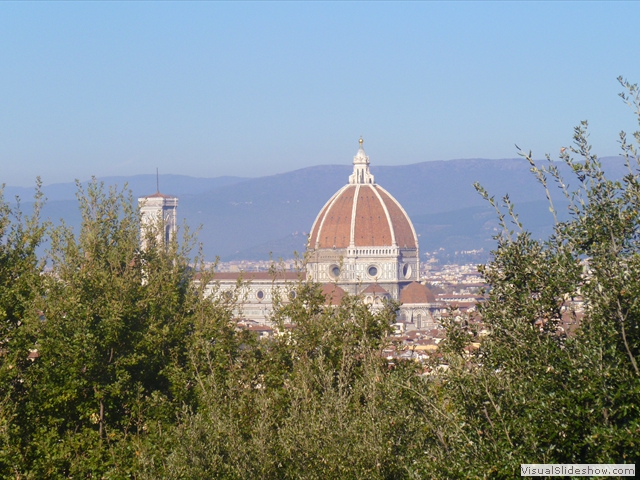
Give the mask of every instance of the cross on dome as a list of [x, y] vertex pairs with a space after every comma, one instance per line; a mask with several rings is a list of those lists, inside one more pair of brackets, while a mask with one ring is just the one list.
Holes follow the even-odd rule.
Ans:
[[370, 173], [369, 166], [369, 158], [366, 154], [363, 148], [363, 140], [360, 136], [359, 143], [359, 149], [353, 161], [354, 168], [353, 173], [349, 178], [349, 184], [374, 184], [374, 176]]

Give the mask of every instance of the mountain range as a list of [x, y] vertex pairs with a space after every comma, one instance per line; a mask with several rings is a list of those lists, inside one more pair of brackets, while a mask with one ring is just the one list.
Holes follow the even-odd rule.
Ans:
[[[308, 233], [318, 213], [327, 200], [346, 183], [352, 169], [351, 165], [320, 165], [275, 175], [254, 178], [232, 177], [200, 178], [177, 175], [160, 175], [159, 180], [160, 191], [179, 197], [178, 216], [192, 229], [200, 228], [198, 237], [208, 260], [260, 260], [272, 257], [291, 258], [294, 250], [304, 252]], [[421, 252], [439, 251], [452, 254], [461, 250], [483, 249], [486, 253], [496, 245], [492, 237], [497, 232], [498, 224], [496, 214], [474, 189], [473, 183], [477, 181], [492, 195], [499, 198], [508, 193], [525, 227], [538, 237], [547, 236], [552, 230], [553, 221], [543, 189], [530, 171], [530, 165], [522, 158], [497, 160], [469, 159], [424, 162], [398, 166], [371, 166], [376, 182], [388, 191], [399, 201], [411, 218], [419, 238]], [[80, 219], [75, 198], [77, 187], [73, 182], [45, 186], [43, 190], [48, 200], [42, 215], [55, 220], [62, 219], [74, 228], [79, 228]], [[135, 198], [156, 192], [156, 175], [139, 175], [130, 177], [109, 177], [98, 179], [107, 185], [128, 186]], [[602, 158], [604, 170], [613, 178], [621, 178], [627, 170], [619, 157]], [[17, 194], [26, 208], [34, 189], [8, 186], [4, 190], [5, 199], [12, 200]], [[554, 192], [557, 210], [566, 218], [566, 201]], [[570, 175], [567, 167], [561, 167], [567, 183], [571, 185], [578, 181]]]

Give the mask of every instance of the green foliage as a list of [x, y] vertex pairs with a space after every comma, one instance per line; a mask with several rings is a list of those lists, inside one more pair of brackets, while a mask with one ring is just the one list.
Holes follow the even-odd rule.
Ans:
[[168, 455], [166, 463], [150, 476], [162, 475], [172, 478], [391, 478], [407, 475], [405, 462], [420, 445], [409, 441], [420, 427], [417, 396], [397, 385], [415, 379], [417, 371], [414, 363], [400, 364], [391, 370], [381, 353], [394, 311], [394, 305], [374, 314], [356, 297], [345, 297], [339, 307], [326, 306], [318, 285], [300, 284], [296, 299], [282, 307], [276, 314], [275, 323], [294, 322], [297, 328], [286, 330], [272, 341], [253, 343], [237, 361], [224, 385], [212, 378], [203, 388], [203, 408], [195, 415], [187, 415], [175, 433], [178, 449]]
[[[556, 223], [554, 235], [544, 241], [534, 240], [519, 220], [514, 206], [506, 196], [500, 206], [480, 185], [477, 190], [495, 207], [503, 229], [491, 262], [480, 268], [490, 286], [478, 311], [481, 325], [453, 310], [443, 321], [448, 335], [425, 366], [412, 361], [388, 361], [385, 352], [394, 346], [389, 335], [397, 304], [373, 311], [357, 297], [346, 295], [339, 306], [328, 306], [319, 285], [302, 281], [292, 286], [298, 295], [276, 297], [273, 322], [280, 334], [266, 341], [236, 327], [232, 317], [237, 296], [209, 294], [211, 275], [196, 258], [196, 268], [190, 267], [191, 237], [165, 245], [150, 231], [140, 250], [140, 218], [131, 198], [94, 182], [78, 195], [83, 222], [80, 233], [40, 222], [41, 194], [37, 188], [34, 214], [26, 217], [0, 200], [0, 478], [443, 478], [514, 478], [521, 463], [638, 463], [640, 430], [640, 304], [640, 162], [637, 151], [640, 133], [619, 137], [630, 173], [620, 181], [608, 180], [589, 145], [586, 122], [576, 128], [573, 147], [562, 149], [560, 156], [578, 182], [571, 190], [554, 162], [540, 166], [524, 153], [549, 200], [551, 213], [557, 218], [550, 187], [555, 183], [569, 202], [570, 220]], [[640, 118], [640, 100], [637, 87], [621, 80], [627, 91], [622, 96]], [[47, 234], [51, 244], [46, 258], [39, 259], [35, 252]], [[563, 331], [567, 318], [576, 322], [575, 331]]]
[[11, 390], [23, 388], [22, 372], [29, 367], [29, 348], [33, 348], [35, 339], [31, 332], [26, 329], [25, 323], [36, 321], [40, 315], [35, 304], [37, 298], [44, 293], [41, 274], [44, 264], [37, 258], [36, 248], [42, 241], [47, 225], [40, 222], [39, 215], [43, 202], [40, 179], [37, 180], [34, 209], [32, 216], [23, 216], [19, 203], [13, 209], [5, 202], [0, 189], [0, 471], [10, 471], [11, 464], [20, 460], [13, 443], [13, 436], [18, 418], [17, 405], [11, 395]]
[[[570, 192], [554, 163], [539, 168], [529, 154], [525, 156], [546, 192], [552, 213], [556, 216], [547, 179], [551, 178], [570, 202], [571, 219], [556, 225], [554, 236], [545, 241], [534, 241], [521, 225], [507, 196], [504, 200], [505, 213], [497, 208], [503, 228], [492, 262], [481, 269], [491, 288], [485, 303], [480, 306], [480, 315], [489, 333], [478, 352], [466, 356], [463, 325], [453, 325], [447, 340], [451, 348], [446, 358], [451, 368], [442, 376], [441, 401], [448, 413], [430, 420], [433, 430], [440, 432], [425, 468], [430, 475], [445, 478], [511, 478], [518, 474], [520, 463], [637, 463], [640, 458], [640, 374], [637, 363], [640, 346], [640, 272], [638, 155], [622, 133], [621, 142], [630, 173], [620, 182], [607, 179], [588, 142], [587, 125], [585, 121], [575, 131], [573, 147], [561, 150], [561, 160], [571, 168], [579, 186]], [[584, 301], [584, 316], [579, 329], [572, 336], [560, 329], [562, 317], [576, 319], [575, 300]], [[636, 87], [623, 82], [630, 93], [635, 110], [640, 111]], [[478, 190], [492, 205], [498, 205], [479, 185]], [[509, 217], [518, 231], [512, 231], [507, 222]], [[572, 153], [581, 157], [579, 161], [572, 159]]]
[[[3, 351], [1, 368], [3, 444], [0, 453], [0, 472], [32, 478], [86, 475], [121, 475], [136, 472], [136, 444], [154, 428], [170, 424], [184, 404], [192, 397], [190, 346], [201, 330], [203, 318], [207, 320], [209, 335], [212, 328], [226, 329], [230, 314], [205, 298], [188, 265], [189, 240], [180, 248], [176, 242], [140, 251], [139, 246], [139, 216], [131, 199], [116, 191], [104, 192], [102, 185], [93, 181], [85, 192], [79, 187], [78, 197], [82, 216], [82, 228], [77, 236], [65, 226], [50, 230], [51, 246], [47, 270], [35, 259], [35, 247], [42, 238], [44, 226], [39, 225], [35, 216], [22, 223], [18, 220], [3, 247], [3, 310], [6, 314]], [[10, 208], [3, 203], [3, 225]], [[28, 360], [30, 350], [39, 356]]]

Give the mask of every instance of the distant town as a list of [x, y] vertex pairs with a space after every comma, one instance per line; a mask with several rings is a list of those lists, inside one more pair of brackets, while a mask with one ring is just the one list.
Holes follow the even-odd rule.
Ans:
[[[428, 287], [435, 297], [435, 302], [439, 307], [432, 310], [438, 322], [427, 329], [419, 329], [399, 315], [398, 322], [394, 326], [395, 341], [384, 352], [389, 362], [398, 359], [412, 359], [419, 362], [424, 362], [432, 355], [437, 353], [439, 343], [445, 336], [445, 331], [440, 321], [443, 315], [456, 316], [475, 325], [479, 337], [485, 336], [488, 332], [482, 324], [480, 316], [476, 314], [478, 304], [484, 301], [490, 288], [479, 271], [477, 263], [455, 264], [441, 264], [438, 259], [441, 255], [441, 250], [423, 253], [425, 260], [420, 263], [420, 283]], [[250, 273], [266, 273], [274, 267], [293, 272], [301, 267], [300, 260], [292, 259], [275, 261], [252, 261], [248, 260], [213, 263], [207, 265], [222, 273], [245, 273], [250, 277]], [[579, 296], [567, 302], [567, 306], [563, 308], [563, 315], [559, 330], [567, 335], [575, 331], [584, 315], [584, 302]], [[254, 331], [263, 338], [271, 337], [275, 332], [272, 326], [242, 318], [238, 322], [241, 327]], [[459, 255], [487, 255], [481, 250], [454, 252]], [[479, 347], [479, 340], [470, 344], [468, 348], [470, 352]]]

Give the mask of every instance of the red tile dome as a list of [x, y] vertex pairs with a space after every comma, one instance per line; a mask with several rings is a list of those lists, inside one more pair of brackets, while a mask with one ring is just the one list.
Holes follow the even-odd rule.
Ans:
[[410, 219], [396, 199], [382, 187], [376, 184], [369, 168], [369, 158], [364, 151], [360, 139], [360, 147], [353, 161], [353, 172], [349, 177], [348, 183], [334, 194], [320, 211], [311, 229], [307, 250], [308, 256], [307, 268], [310, 278], [322, 282], [338, 282], [342, 285], [346, 285], [352, 294], [362, 290], [360, 284], [377, 283], [387, 290], [391, 298], [397, 299], [402, 285], [419, 278], [419, 256], [418, 239]]
[[309, 240], [309, 248], [342, 248], [366, 246], [396, 246], [400, 248], [417, 248], [418, 243], [415, 231], [408, 216], [397, 201], [385, 190], [377, 184], [349, 184], [342, 188], [327, 202], [314, 222]]

